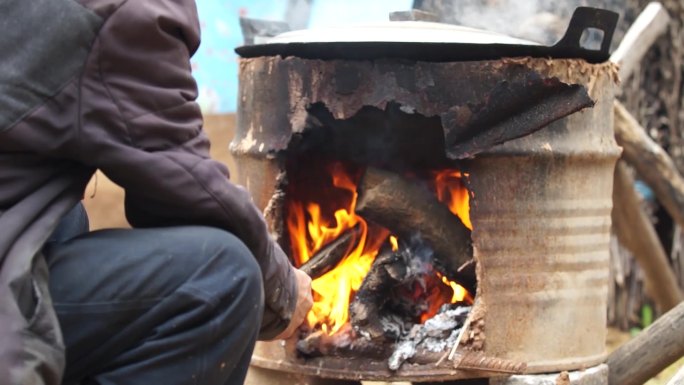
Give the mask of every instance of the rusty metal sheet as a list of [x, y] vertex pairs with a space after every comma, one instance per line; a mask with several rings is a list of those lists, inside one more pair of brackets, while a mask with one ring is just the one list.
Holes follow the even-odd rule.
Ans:
[[552, 66], [547, 59], [508, 60], [476, 62], [432, 63], [384, 60], [374, 61], [325, 61], [294, 58], [265, 57], [241, 60], [238, 118], [238, 132], [231, 148], [235, 154], [258, 153], [274, 155], [290, 146], [293, 135], [305, 133], [320, 125], [321, 109], [337, 121], [352, 119], [364, 109], [374, 108], [382, 112], [389, 112], [392, 104], [405, 114], [437, 119], [443, 130], [445, 153], [451, 159], [466, 158], [497, 144], [531, 133], [554, 121], [593, 104], [586, 88], [595, 72], [610, 69], [610, 65], [589, 65], [579, 60], [555, 60]]
[[583, 86], [576, 84], [572, 85], [560, 82], [557, 78], [542, 78], [532, 71], [528, 78], [511, 82], [504, 80], [495, 85], [479, 104], [471, 104], [453, 107], [443, 115], [447, 157], [458, 159], [470, 157], [495, 145], [530, 134], [557, 120], [594, 104]]

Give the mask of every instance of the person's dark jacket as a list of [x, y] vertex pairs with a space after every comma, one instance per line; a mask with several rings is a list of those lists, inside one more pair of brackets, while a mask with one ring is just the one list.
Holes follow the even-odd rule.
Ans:
[[202, 116], [196, 100], [197, 86], [191, 75], [189, 58], [199, 46], [199, 25], [194, 0], [2, 0], [0, 6], [0, 383], [16, 384], [59, 384], [63, 369], [65, 351], [47, 287], [47, 269], [41, 253], [42, 245], [65, 213], [78, 202], [91, 175], [97, 168], [126, 190], [126, 216], [133, 227], [197, 224], [219, 227], [234, 233], [246, 244], [260, 264], [266, 288], [264, 321], [260, 338], [271, 338], [284, 329], [293, 313], [296, 299], [296, 281], [287, 257], [270, 237], [262, 216], [244, 189], [229, 182], [227, 168], [208, 158], [209, 143], [202, 130]]

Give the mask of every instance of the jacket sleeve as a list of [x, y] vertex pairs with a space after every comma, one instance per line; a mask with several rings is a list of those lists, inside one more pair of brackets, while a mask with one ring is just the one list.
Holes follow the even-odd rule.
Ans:
[[82, 78], [80, 142], [78, 155], [81, 161], [99, 168], [126, 191], [126, 215], [132, 226], [141, 227], [197, 224], [219, 227], [234, 233], [248, 246], [260, 265], [265, 287], [265, 310], [260, 339], [271, 338], [285, 328], [292, 316], [296, 302], [296, 282], [293, 269], [286, 255], [270, 236], [263, 217], [244, 188], [230, 182], [227, 167], [208, 158], [209, 143], [202, 130], [201, 112], [196, 102], [197, 86], [191, 74], [190, 57], [199, 46], [199, 25], [194, 0], [147, 0], [125, 2], [106, 22], [93, 49]]

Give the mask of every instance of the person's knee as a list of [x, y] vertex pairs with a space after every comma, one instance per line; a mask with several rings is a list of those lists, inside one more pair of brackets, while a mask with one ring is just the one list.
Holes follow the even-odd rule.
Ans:
[[217, 229], [213, 229], [212, 240], [214, 247], [214, 252], [211, 263], [213, 272], [216, 276], [220, 290], [224, 290], [223, 297], [239, 307], [245, 316], [260, 317], [263, 307], [263, 283], [261, 270], [254, 256], [243, 242], [233, 234]]

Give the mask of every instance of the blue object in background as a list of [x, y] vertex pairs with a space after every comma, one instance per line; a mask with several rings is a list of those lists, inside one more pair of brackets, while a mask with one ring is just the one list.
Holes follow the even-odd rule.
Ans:
[[[237, 106], [238, 72], [238, 58], [233, 49], [242, 44], [243, 40], [239, 24], [240, 15], [252, 18], [284, 21], [289, 0], [196, 0], [201, 24], [202, 40], [199, 49], [192, 60], [193, 72], [199, 87], [199, 102], [205, 114], [234, 112]], [[386, 21], [390, 12], [410, 9], [414, 0], [347, 0], [343, 2], [332, 0], [313, 0], [309, 26], [316, 27]]]
[[202, 40], [199, 48], [192, 60], [193, 74], [198, 83], [199, 91], [199, 102], [204, 113], [221, 113], [234, 112], [237, 104], [237, 93], [238, 83], [237, 79], [238, 63], [234, 48], [242, 44], [243, 40], [239, 24], [239, 15], [255, 18], [274, 20], [282, 20], [287, 6], [287, 0], [197, 0], [197, 4], [201, 26]]

